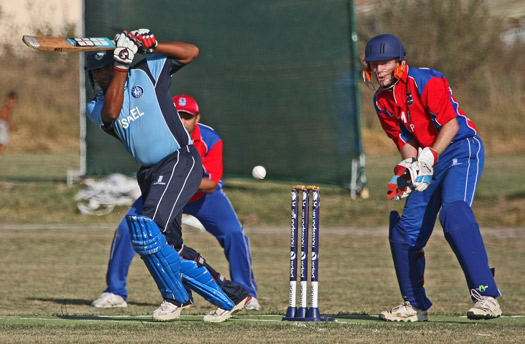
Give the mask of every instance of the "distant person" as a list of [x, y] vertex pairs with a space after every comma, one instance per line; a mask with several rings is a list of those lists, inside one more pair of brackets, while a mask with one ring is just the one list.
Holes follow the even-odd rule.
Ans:
[[17, 100], [17, 96], [15, 91], [10, 91], [5, 101], [3, 106], [0, 111], [0, 153], [2, 153], [6, 145], [8, 146], [11, 127], [11, 112], [13, 107]]
[[484, 147], [474, 124], [460, 108], [444, 75], [436, 70], [407, 66], [404, 47], [398, 38], [389, 34], [382, 34], [374, 37], [368, 41], [365, 51], [365, 81], [378, 83], [379, 87], [374, 96], [374, 105], [381, 124], [387, 135], [394, 141], [403, 159], [394, 169], [395, 174], [388, 186], [390, 199], [406, 199], [402, 216], [393, 210], [390, 215], [389, 242], [399, 285], [404, 302], [397, 307], [380, 313], [380, 318], [389, 321], [428, 321], [427, 310], [433, 305], [427, 297], [423, 286], [425, 265], [424, 249], [432, 233], [438, 212], [445, 237], [456, 256], [463, 271], [474, 306], [467, 311], [468, 319], [489, 319], [499, 317], [502, 313], [497, 297], [501, 296], [488, 263], [488, 257], [479, 228], [471, 208], [484, 163]]
[[[223, 185], [221, 178], [223, 173], [222, 152], [222, 140], [218, 133], [210, 127], [200, 123], [201, 116], [198, 104], [194, 98], [188, 95], [178, 95], [172, 98], [179, 115], [202, 159], [203, 175], [198, 191], [184, 208], [183, 213], [196, 217], [203, 225], [208, 232], [215, 236], [223, 248], [230, 267], [231, 280], [247, 289], [252, 297], [245, 305], [245, 310], [260, 310], [260, 305], [257, 299], [257, 288], [254, 278], [252, 266], [249, 238], [244, 235], [243, 229], [229, 200], [222, 189]], [[93, 302], [91, 306], [100, 308], [127, 307], [127, 293], [126, 284], [129, 268], [135, 253], [130, 240], [129, 227], [124, 216], [116, 231], [110, 251], [110, 258], [106, 275], [107, 289]], [[126, 215], [142, 215], [141, 197], [132, 206]]]

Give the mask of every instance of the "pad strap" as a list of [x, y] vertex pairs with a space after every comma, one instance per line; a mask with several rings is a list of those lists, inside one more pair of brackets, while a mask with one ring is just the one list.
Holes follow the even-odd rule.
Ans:
[[243, 287], [230, 280], [227, 280], [223, 275], [219, 273], [209, 265], [206, 261], [199, 253], [189, 246], [183, 245], [183, 248], [179, 252], [184, 261], [186, 260], [198, 262], [198, 266], [204, 266], [208, 271], [211, 275], [213, 279], [224, 293], [236, 304], [237, 304], [249, 296], [249, 292]]
[[208, 301], [217, 306], [223, 309], [230, 310], [235, 306], [233, 302], [222, 290], [217, 284], [208, 270], [204, 266], [200, 266], [196, 261], [190, 260], [182, 260], [181, 265], [181, 270], [183, 277], [192, 289]]

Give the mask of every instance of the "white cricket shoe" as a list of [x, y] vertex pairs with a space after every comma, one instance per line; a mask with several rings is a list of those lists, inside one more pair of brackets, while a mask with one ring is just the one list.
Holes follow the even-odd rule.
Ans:
[[234, 313], [238, 312], [238, 311], [242, 310], [252, 297], [248, 296], [237, 304], [230, 310], [226, 310], [221, 308], [220, 307], [204, 316], [204, 322], [217, 322], [215, 323], [223, 322], [232, 317]]
[[101, 308], [126, 307], [127, 307], [127, 303], [125, 299], [119, 295], [113, 293], [107, 292], [103, 292], [100, 297], [93, 301], [91, 304], [92, 307]]
[[474, 307], [470, 308], [467, 312], [468, 319], [474, 320], [498, 318], [502, 315], [502, 311], [498, 302], [495, 297], [488, 296], [484, 296], [480, 295], [478, 291], [473, 289], [471, 292], [472, 297], [476, 300]]
[[192, 303], [186, 303], [179, 307], [170, 302], [164, 300], [160, 306], [153, 313], [152, 317], [153, 321], [169, 321], [180, 317], [182, 310], [190, 307]]
[[421, 322], [428, 321], [428, 316], [427, 311], [415, 308], [411, 305], [409, 301], [405, 301], [404, 303], [390, 310], [381, 312], [379, 316], [381, 320], [390, 321], [415, 322]]
[[245, 310], [250, 311], [252, 310], [257, 311], [261, 309], [261, 307], [257, 299], [258, 298], [252, 297], [251, 298], [246, 304], [244, 308]]

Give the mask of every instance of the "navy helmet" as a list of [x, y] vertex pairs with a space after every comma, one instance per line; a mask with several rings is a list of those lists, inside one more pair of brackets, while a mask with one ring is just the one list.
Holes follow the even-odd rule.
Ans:
[[396, 36], [389, 34], [382, 34], [374, 37], [369, 40], [366, 46], [365, 51], [365, 55], [364, 62], [381, 61], [393, 59], [397, 58], [401, 61], [406, 61], [406, 54], [402, 44], [400, 40]]
[[113, 54], [111, 51], [91, 51], [86, 54], [86, 71], [90, 71], [104, 67], [114, 63]]

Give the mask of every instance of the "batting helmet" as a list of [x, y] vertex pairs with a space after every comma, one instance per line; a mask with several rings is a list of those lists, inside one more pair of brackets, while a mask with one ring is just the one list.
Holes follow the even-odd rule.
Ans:
[[109, 65], [114, 63], [113, 54], [112, 52], [104, 51], [89, 51], [86, 56], [86, 70], [89, 71], [95, 70]]
[[406, 61], [406, 54], [402, 44], [400, 40], [395, 36], [388, 34], [381, 34], [370, 39], [366, 45], [364, 62], [377, 61], [382, 61], [397, 58], [401, 61]]
[[177, 95], [172, 98], [173, 101], [176, 107], [179, 112], [185, 112], [195, 116], [195, 115], [199, 114], [199, 107], [196, 101], [193, 97], [187, 95], [181, 94], [183, 95]]

